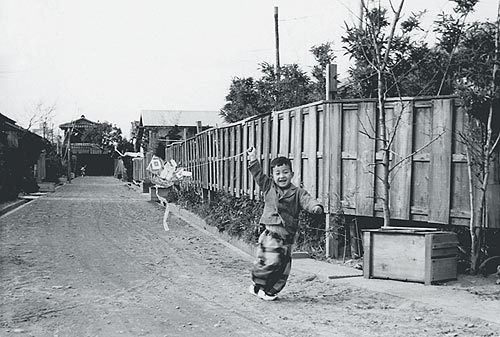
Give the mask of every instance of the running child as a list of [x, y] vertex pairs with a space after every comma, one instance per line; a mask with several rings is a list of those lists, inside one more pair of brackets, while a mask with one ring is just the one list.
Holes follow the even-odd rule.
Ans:
[[296, 186], [290, 182], [294, 175], [291, 162], [287, 157], [278, 157], [271, 161], [271, 178], [263, 173], [254, 148], [248, 149], [249, 169], [254, 179], [264, 194], [264, 210], [259, 222], [266, 228], [259, 237], [257, 255], [252, 271], [252, 283], [249, 288], [249, 292], [265, 300], [271, 301], [276, 299], [279, 292], [284, 288], [290, 272], [292, 247], [298, 227], [299, 216], [301, 209], [314, 214], [323, 214], [323, 206], [304, 189]]

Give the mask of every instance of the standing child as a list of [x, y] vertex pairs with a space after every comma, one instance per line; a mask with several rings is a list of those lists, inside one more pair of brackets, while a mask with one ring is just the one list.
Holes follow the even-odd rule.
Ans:
[[263, 173], [254, 148], [248, 149], [249, 169], [254, 178], [264, 195], [264, 209], [259, 223], [265, 226], [265, 230], [260, 236], [258, 242], [259, 243], [256, 260], [252, 270], [252, 282], [248, 292], [265, 300], [274, 300], [285, 285], [290, 272], [292, 247], [298, 227], [299, 215], [302, 209], [315, 214], [323, 214], [323, 206], [305, 190], [292, 184], [293, 174], [291, 162], [287, 157], [278, 157], [271, 161], [271, 178]]

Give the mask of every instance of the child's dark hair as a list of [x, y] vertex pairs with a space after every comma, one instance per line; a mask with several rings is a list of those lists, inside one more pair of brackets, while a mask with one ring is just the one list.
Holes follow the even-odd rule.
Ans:
[[291, 160], [285, 157], [281, 156], [272, 160], [270, 165], [271, 172], [274, 168], [275, 167], [285, 165], [286, 165], [291, 169], [289, 170], [294, 170], [292, 169], [292, 165]]

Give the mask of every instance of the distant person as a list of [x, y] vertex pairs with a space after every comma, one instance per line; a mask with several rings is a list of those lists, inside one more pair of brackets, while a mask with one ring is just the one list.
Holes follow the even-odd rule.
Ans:
[[278, 293], [285, 287], [291, 268], [291, 258], [292, 248], [298, 227], [299, 215], [302, 209], [314, 214], [323, 214], [323, 206], [304, 189], [296, 186], [291, 183], [294, 174], [292, 168], [291, 161], [285, 157], [278, 157], [271, 161], [271, 170], [272, 178], [263, 173], [254, 148], [248, 149], [249, 169], [254, 178], [264, 195], [264, 210], [259, 222], [266, 228], [259, 236], [257, 256], [252, 271], [252, 283], [249, 288], [249, 292], [265, 300], [271, 301], [276, 299]]
[[85, 176], [86, 166], [87, 165], [83, 166], [80, 168], [80, 171], [82, 177], [83, 177]]

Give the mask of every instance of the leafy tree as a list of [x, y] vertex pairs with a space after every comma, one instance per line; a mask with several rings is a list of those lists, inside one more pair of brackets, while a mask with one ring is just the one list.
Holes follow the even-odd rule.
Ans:
[[[439, 84], [440, 75], [444, 56], [429, 47], [422, 35], [424, 32], [420, 25], [421, 18], [425, 12], [413, 13], [405, 20], [398, 24], [401, 19], [400, 12], [397, 21], [390, 21], [387, 9], [377, 6], [369, 9], [364, 3], [365, 16], [365, 23], [363, 27], [346, 27], [346, 33], [342, 38], [346, 52], [354, 62], [354, 66], [349, 69], [349, 82], [340, 89], [339, 95], [344, 98], [373, 98], [378, 97], [379, 81], [379, 75], [384, 87], [382, 93], [387, 97], [430, 95], [435, 94], [435, 89]], [[398, 11], [394, 11], [395, 16]]]
[[306, 104], [318, 100], [324, 99], [326, 66], [335, 59], [330, 43], [325, 43], [318, 46], [314, 46], [310, 49], [319, 65], [313, 66], [312, 73], [313, 81], [298, 64], [289, 64], [281, 66], [279, 80], [274, 65], [266, 62], [259, 63], [259, 69], [262, 73], [262, 77], [256, 80], [251, 77], [247, 78], [235, 77], [232, 81], [229, 92], [226, 98], [226, 103], [220, 113], [227, 122], [234, 122], [252, 116], [285, 109]]
[[99, 145], [103, 149], [113, 151], [116, 145], [123, 141], [122, 132], [120, 128], [114, 126], [107, 122], [103, 122], [93, 128], [85, 129], [82, 134], [80, 138], [82, 142], [93, 143]]
[[262, 113], [258, 107], [259, 97], [253, 77], [244, 78], [234, 77], [230, 86], [229, 93], [226, 97], [227, 102], [221, 110], [220, 115], [228, 122], [233, 122], [255, 115]]
[[483, 249], [485, 242], [485, 232], [484, 228], [487, 214], [486, 194], [490, 179], [491, 165], [495, 157], [498, 157], [498, 145], [500, 141], [500, 124], [498, 100], [500, 96], [498, 69], [500, 10], [499, 4], [496, 23], [482, 22], [466, 23], [465, 19], [474, 9], [477, 0], [455, 0], [455, 14], [441, 15], [437, 23], [436, 31], [441, 34], [438, 45], [447, 56], [448, 60], [441, 87], [446, 83], [452, 87], [453, 91], [461, 97], [469, 117], [466, 131], [461, 134], [461, 138], [466, 147], [468, 161], [471, 211], [470, 227], [471, 245], [470, 261], [472, 273], [476, 273], [483, 256]]
[[259, 106], [267, 108], [265, 112], [269, 112], [273, 110], [277, 111], [305, 104], [310, 102], [311, 90], [311, 80], [298, 64], [289, 64], [285, 65], [280, 68], [280, 80], [278, 81], [274, 65], [265, 62], [260, 64], [260, 68], [264, 76], [257, 81], [257, 89], [260, 96]]
[[168, 132], [167, 135], [167, 139], [171, 141], [179, 140], [182, 138], [181, 133], [180, 135], [181, 130], [178, 125], [174, 125]]
[[316, 80], [311, 85], [311, 101], [316, 101], [320, 100], [325, 99], [326, 75], [326, 69], [329, 64], [333, 63], [336, 57], [335, 56], [332, 49], [332, 42], [327, 42], [319, 45], [311, 47], [310, 51], [313, 55], [315, 59], [318, 64], [313, 66], [312, 71], [312, 78]]

